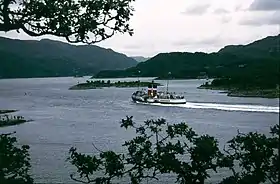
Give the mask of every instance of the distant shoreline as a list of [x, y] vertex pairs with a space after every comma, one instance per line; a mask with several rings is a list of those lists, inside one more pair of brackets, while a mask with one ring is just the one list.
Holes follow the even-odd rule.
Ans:
[[234, 97], [251, 97], [268, 98], [272, 98], [274, 99], [279, 98], [279, 90], [275, 89], [257, 89], [247, 90], [233, 89], [225, 87], [215, 87], [210, 85], [208, 86], [202, 85], [197, 88], [199, 89], [218, 90], [224, 91], [221, 93], [227, 93], [227, 96]]
[[17, 110], [0, 110], [0, 115], [3, 114], [11, 113], [19, 111]]
[[28, 121], [24, 119], [21, 120], [16, 119], [12, 120], [4, 121], [0, 120], [0, 129], [2, 127], [6, 127], [16, 125], [22, 124], [28, 122], [32, 120], [30, 120]]
[[153, 80], [207, 80], [210, 78], [203, 77], [199, 78], [201, 77], [188, 77], [180, 78], [172, 77], [174, 78], [161, 77], [157, 77]]
[[65, 77], [71, 78], [69, 77], [77, 78], [81, 78], [83, 77], [68, 76], [35, 76], [33, 77], [16, 77], [2, 78], [0, 76], [0, 80], [4, 80], [15, 79], [35, 79], [50, 78], [67, 78]]
[[[100, 80], [105, 79], [123, 79], [132, 78], [136, 79], [138, 78], [137, 76], [129, 77], [105, 77], [99, 78], [93, 77], [90, 75], [86, 75], [84, 76], [55, 76], [39, 77], [19, 77], [5, 78], [1, 78], [0, 76], [0, 80], [7, 80], [12, 79], [10, 80], [17, 79], [40, 79], [57, 78], [74, 78], [79, 79], [80, 77], [80, 79], [84, 78]], [[139, 77], [142, 78], [154, 78], [151, 80], [156, 80], [155, 78], [157, 77]], [[184, 80], [183, 78], [182, 80]]]
[[[16, 79], [35, 79], [50, 78], [84, 78], [88, 77], [90, 79], [103, 79], [103, 78], [98, 78], [90, 76], [92, 75], [76, 76], [71, 75], [69, 76], [42, 76], [26, 77], [7, 77], [9, 78], [5, 77], [5, 78], [0, 77], [0, 80]], [[111, 79], [126, 78], [138, 78], [136, 77], [104, 77], [105, 80], [106, 79]], [[143, 78], [153, 78], [151, 77], [140, 77]]]

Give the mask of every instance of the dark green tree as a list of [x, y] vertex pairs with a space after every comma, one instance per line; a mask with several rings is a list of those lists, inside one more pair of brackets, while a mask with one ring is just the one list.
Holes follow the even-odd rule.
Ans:
[[[71, 147], [69, 160], [77, 169], [80, 177], [71, 176], [72, 180], [88, 183], [111, 183], [116, 180], [125, 177], [129, 177], [131, 182], [135, 184], [140, 183], [144, 180], [149, 179], [153, 179], [157, 180], [159, 175], [169, 173], [176, 175], [178, 183], [187, 184], [203, 184], [210, 176], [210, 171], [218, 172], [218, 168], [227, 168], [233, 171], [234, 175], [225, 179], [221, 179], [221, 184], [229, 184], [238, 183], [242, 184], [249, 183], [253, 183], [258, 184], [268, 180], [274, 183], [279, 182], [279, 153], [278, 155], [279, 145], [279, 126], [274, 127], [272, 132], [273, 136], [269, 138], [263, 135], [255, 133], [243, 134], [239, 134], [228, 143], [228, 148], [223, 152], [219, 150], [217, 140], [213, 137], [206, 135], [199, 136], [189, 127], [185, 123], [175, 124], [169, 124], [163, 119], [145, 121], [143, 125], [138, 126], [133, 122], [132, 117], [128, 117], [122, 120], [121, 127], [135, 129], [137, 136], [133, 139], [124, 143], [123, 146], [127, 148], [127, 153], [118, 154], [112, 151], [102, 152], [101, 150], [99, 155], [88, 155], [79, 153], [76, 148]], [[241, 171], [235, 171], [236, 162], [238, 162]], [[100, 178], [96, 173], [103, 174]]]
[[0, 0], [0, 31], [4, 31], [6, 32], [14, 30], [21, 30], [31, 36], [53, 35], [66, 38], [67, 41], [71, 43], [76, 43], [81, 42], [90, 44], [99, 42], [111, 37], [116, 33], [128, 33], [132, 36], [133, 31], [129, 26], [128, 22], [132, 14], [133, 8], [129, 5], [135, 0], [63, 0], [65, 1], [57, 0]]
[[[222, 183], [229, 184], [245, 184], [254, 183], [256, 184], [268, 182], [274, 184], [279, 183], [280, 172], [279, 147], [279, 135], [280, 137], [279, 125], [275, 125], [271, 130], [271, 136], [269, 137], [263, 134], [255, 133], [251, 132], [247, 134], [238, 133], [238, 135], [228, 142], [227, 147], [223, 150], [227, 153], [223, 159], [222, 158], [224, 166], [229, 168], [232, 171], [233, 175], [229, 177], [224, 179]], [[235, 167], [234, 161], [237, 161], [237, 167]]]
[[17, 145], [17, 141], [16, 137], [11, 136], [11, 134], [1, 134], [0, 137], [0, 183], [3, 184], [29, 184], [33, 183], [33, 179], [30, 177], [29, 172], [31, 166], [29, 162], [30, 160], [30, 156], [28, 152], [30, 146], [24, 145], [20, 147], [15, 146], [16, 143]]

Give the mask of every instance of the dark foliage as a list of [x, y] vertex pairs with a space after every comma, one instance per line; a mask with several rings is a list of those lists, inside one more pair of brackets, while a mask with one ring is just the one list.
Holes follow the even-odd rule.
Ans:
[[[148, 120], [142, 125], [138, 126], [133, 122], [132, 117], [128, 117], [122, 120], [121, 127], [126, 129], [131, 128], [135, 129], [137, 136], [133, 139], [124, 143], [123, 146], [127, 148], [127, 153], [119, 154], [112, 151], [100, 152], [99, 156], [93, 155], [94, 156], [79, 153], [76, 148], [70, 148], [70, 162], [78, 168], [79, 177], [71, 176], [73, 180], [85, 183], [111, 183], [115, 180], [129, 176], [131, 183], [140, 183], [147, 179], [152, 179], [157, 180], [161, 174], [170, 173], [176, 175], [178, 183], [196, 183], [203, 184], [210, 176], [210, 171], [218, 172], [218, 168], [228, 168], [233, 172], [233, 176], [227, 178], [221, 179], [223, 184], [240, 183], [260, 183], [268, 180], [273, 183], [279, 182], [279, 153], [278, 155], [279, 147], [279, 126], [275, 126], [272, 130], [272, 137], [268, 137], [257, 133], [250, 133], [246, 135], [240, 133], [234, 138], [228, 142], [227, 146], [223, 152], [219, 150], [217, 139], [208, 135], [199, 136], [189, 127], [185, 123], [175, 124], [168, 124], [164, 119], [152, 120]], [[236, 161], [241, 169], [241, 171], [235, 171]], [[102, 174], [99, 178], [95, 173]]]
[[29, 146], [25, 145], [18, 147], [16, 146], [17, 142], [17, 141], [16, 137], [11, 136], [11, 134], [1, 134], [0, 137], [0, 183], [3, 184], [29, 184], [33, 183], [33, 180], [29, 174], [29, 171], [31, 166], [29, 162], [30, 161], [30, 157], [28, 152], [29, 148]]
[[[280, 171], [279, 148], [279, 139], [280, 133], [279, 124], [271, 128], [271, 137], [268, 137], [262, 134], [256, 133], [251, 132], [247, 134], [238, 133], [238, 135], [228, 142], [227, 148], [224, 150], [227, 154], [223, 159], [225, 166], [230, 168], [233, 172], [233, 176], [223, 179], [223, 184], [232, 184], [230, 183], [239, 184], [255, 183], [257, 184], [261, 183], [268, 182], [275, 184], [279, 183]], [[235, 171], [234, 166], [234, 161], [238, 161], [238, 165], [241, 169], [239, 172]]]
[[133, 0], [95, 0], [91, 1], [85, 0], [68, 0], [64, 1], [58, 0], [0, 0], [0, 31], [22, 30], [30, 36], [52, 35], [66, 38], [68, 42], [77, 43], [77, 42], [92, 43], [96, 43], [111, 37], [117, 32], [124, 33], [128, 33], [132, 36], [133, 31], [129, 26], [128, 22], [132, 14], [133, 8], [129, 5]]
[[1, 65], [0, 70], [0, 78], [31, 77], [45, 77], [85, 75], [91, 75], [101, 70], [110, 69], [123, 69], [134, 66], [138, 63], [134, 60], [124, 55], [116, 52], [110, 49], [106, 49], [92, 45], [84, 45], [76, 46], [61, 42], [44, 39], [40, 41], [22, 40], [14, 40], [0, 37], [0, 61]]

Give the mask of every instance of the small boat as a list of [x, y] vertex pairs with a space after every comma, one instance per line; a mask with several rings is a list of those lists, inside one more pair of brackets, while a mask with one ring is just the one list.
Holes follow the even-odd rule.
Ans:
[[149, 84], [147, 92], [144, 90], [138, 90], [132, 94], [132, 99], [134, 102], [151, 103], [170, 104], [186, 104], [186, 99], [183, 97], [185, 96], [178, 95], [174, 92], [170, 93], [169, 91], [168, 93], [168, 88], [167, 86], [167, 91], [163, 92], [157, 92], [157, 86], [152, 82], [153, 83]]

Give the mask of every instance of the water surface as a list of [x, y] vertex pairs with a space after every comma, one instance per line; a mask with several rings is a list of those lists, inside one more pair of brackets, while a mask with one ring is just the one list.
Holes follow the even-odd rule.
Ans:
[[[147, 119], [156, 118], [164, 118], [173, 123], [186, 122], [199, 133], [203, 134], [207, 133], [216, 137], [221, 141], [221, 144], [230, 139], [236, 134], [238, 129], [242, 132], [257, 131], [268, 134], [269, 128], [279, 122], [279, 117], [278, 99], [228, 97], [226, 94], [215, 91], [199, 89], [195, 88], [206, 81], [202, 80], [179, 80], [170, 82], [169, 89], [183, 94], [188, 102], [186, 105], [177, 106], [134, 104], [131, 100], [131, 94], [138, 88], [112, 88], [78, 91], [72, 91], [67, 88], [80, 82], [84, 82], [87, 78], [45, 78], [23, 79], [14, 79], [0, 80], [0, 109], [19, 109], [16, 113], [34, 121], [16, 126], [1, 128], [0, 132], [7, 132], [16, 131], [20, 144], [29, 144], [31, 148], [32, 175], [37, 183], [71, 183], [69, 176], [74, 171], [72, 166], [65, 161], [71, 146], [75, 146], [83, 152], [90, 153], [97, 153], [91, 144], [94, 143], [99, 149], [120, 151], [120, 145], [126, 140], [134, 136], [133, 132], [121, 129], [118, 122], [127, 115], [134, 116], [135, 121], [140, 123]], [[214, 183], [219, 177], [217, 176], [212, 179]], [[123, 79], [111, 79], [111, 81], [125, 80]], [[158, 81], [164, 84], [166, 81]], [[126, 81], [136, 79], [125, 79]], [[164, 86], [159, 89], [165, 89]]]

